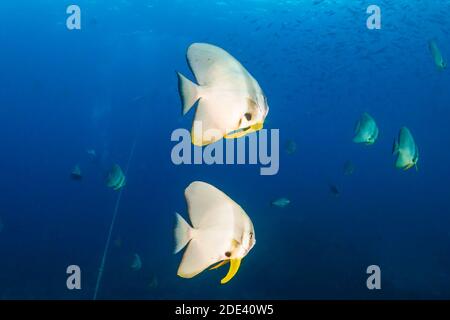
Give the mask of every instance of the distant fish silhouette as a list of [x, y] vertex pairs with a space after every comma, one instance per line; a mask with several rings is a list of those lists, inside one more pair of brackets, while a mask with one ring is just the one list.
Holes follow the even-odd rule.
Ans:
[[121, 248], [122, 246], [122, 240], [120, 236], [114, 240], [114, 244], [117, 248]]
[[355, 137], [353, 138], [353, 142], [358, 143], [364, 143], [367, 145], [371, 145], [375, 143], [377, 139], [379, 134], [379, 130], [375, 121], [368, 113], [363, 113], [356, 125], [355, 132]]
[[271, 205], [274, 206], [281, 208], [285, 208], [286, 207], [290, 204], [290, 200], [284, 197], [280, 198], [279, 198], [271, 202]]
[[82, 179], [82, 175], [81, 170], [79, 166], [80, 165], [76, 165], [73, 169], [71, 173], [71, 178], [74, 180], [80, 180]]
[[419, 159], [419, 152], [418, 147], [410, 131], [407, 127], [402, 127], [399, 132], [398, 136], [394, 141], [393, 150], [393, 154], [397, 157], [395, 164], [396, 168], [407, 170], [414, 167], [418, 170], [417, 163]]
[[139, 255], [138, 254], [134, 254], [134, 256], [133, 261], [131, 265], [131, 269], [135, 271], [139, 271], [142, 267], [142, 261]]
[[155, 274], [153, 274], [150, 280], [148, 287], [152, 289], [156, 289], [158, 286], [159, 285], [158, 278]]
[[330, 193], [335, 196], [338, 197], [340, 194], [340, 192], [336, 185], [332, 184], [330, 184], [329, 187]]
[[354, 173], [355, 169], [354, 164], [352, 163], [353, 162], [349, 160], [345, 162], [344, 167], [344, 174], [347, 175], [352, 175]]
[[292, 155], [296, 151], [297, 147], [297, 144], [292, 140], [290, 139], [286, 141], [285, 149], [288, 155]]
[[434, 63], [438, 69], [439, 70], [443, 70], [447, 68], [447, 63], [444, 59], [442, 54], [436, 42], [437, 41], [433, 39], [428, 41], [428, 47], [432, 55]]
[[126, 178], [121, 168], [116, 163], [111, 169], [108, 175], [107, 180], [107, 186], [117, 191], [118, 190], [124, 187], [126, 183]]

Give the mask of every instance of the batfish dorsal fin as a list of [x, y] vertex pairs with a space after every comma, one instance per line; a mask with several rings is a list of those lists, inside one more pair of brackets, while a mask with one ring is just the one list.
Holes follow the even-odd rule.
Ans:
[[357, 134], [358, 134], [360, 130], [361, 122], [362, 121], [358, 120], [355, 125], [354, 133]]
[[202, 86], [217, 86], [224, 89], [240, 89], [247, 80], [248, 77], [253, 79], [246, 69], [232, 56], [224, 50], [216, 46], [204, 43], [194, 43], [188, 48], [187, 55], [188, 63], [198, 82]]
[[234, 224], [234, 213], [243, 209], [224, 193], [210, 184], [199, 181], [194, 181], [185, 189], [185, 195], [188, 207], [189, 215], [193, 227], [200, 230], [217, 226], [227, 229], [233, 228]]

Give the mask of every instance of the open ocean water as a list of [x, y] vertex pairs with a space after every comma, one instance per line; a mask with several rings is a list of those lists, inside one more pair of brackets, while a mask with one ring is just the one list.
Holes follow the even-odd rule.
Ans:
[[[112, 217], [118, 205], [97, 299], [450, 299], [450, 69], [438, 70], [427, 44], [434, 38], [445, 59], [450, 60], [450, 0], [382, 0], [126, 0], [22, 1], [4, 0], [0, 3], [0, 299], [93, 299]], [[279, 129], [279, 172], [275, 175], [260, 175], [261, 165], [175, 165], [171, 159], [173, 130], [191, 127], [194, 111], [182, 117], [176, 70], [195, 81], [186, 61], [186, 49], [194, 42], [212, 43], [231, 53], [255, 78], [263, 89], [270, 107], [264, 129]], [[254, 224], [257, 244], [243, 260], [238, 274], [226, 285], [219, 284], [228, 267], [204, 272], [189, 280], [176, 276], [182, 254], [173, 255], [175, 212], [187, 217], [184, 189], [197, 179], [218, 187], [244, 208]], [[395, 168], [391, 147], [402, 125], [409, 128], [421, 153], [416, 167], [406, 171]], [[373, 145], [353, 144], [355, 124], [365, 111], [379, 124], [379, 138]], [[113, 164], [118, 164], [126, 174], [126, 185], [118, 192], [106, 186], [106, 177]], [[76, 264], [81, 270], [81, 290], [68, 290], [66, 268]], [[381, 271], [381, 290], [367, 289], [367, 266], [378, 265]], [[381, 29], [367, 29], [368, 6], [374, 4], [381, 8]], [[67, 29], [68, 6], [78, 5], [81, 15], [81, 29]], [[282, 209], [270, 203], [283, 196], [291, 203]], [[70, 172], [78, 164], [83, 178], [74, 180]], [[131, 267], [137, 254], [141, 260], [140, 268]]]

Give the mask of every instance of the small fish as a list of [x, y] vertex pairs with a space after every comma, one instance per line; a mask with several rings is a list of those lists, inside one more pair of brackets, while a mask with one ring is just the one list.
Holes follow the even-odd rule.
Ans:
[[82, 175], [81, 170], [79, 166], [80, 165], [76, 165], [72, 170], [71, 174], [71, 178], [74, 180], [80, 180], [82, 179]]
[[431, 40], [428, 42], [428, 46], [433, 58], [434, 62], [436, 66], [439, 70], [443, 70], [447, 68], [447, 63], [444, 59], [440, 50], [435, 40]]
[[355, 137], [353, 138], [353, 142], [358, 143], [364, 143], [367, 145], [371, 145], [375, 143], [377, 139], [379, 134], [379, 130], [375, 121], [368, 113], [363, 113], [359, 121], [357, 122], [355, 130]]
[[355, 169], [354, 164], [352, 163], [353, 162], [349, 160], [345, 162], [344, 167], [344, 174], [347, 175], [352, 175], [354, 173]]
[[216, 269], [230, 262], [230, 267], [226, 276], [221, 280], [221, 284], [225, 284], [235, 276], [239, 269], [242, 260], [256, 244], [254, 228], [252, 222], [243, 209], [223, 192], [211, 185], [204, 182], [196, 181], [188, 186], [185, 191], [185, 196], [192, 226], [176, 212], [176, 218], [177, 222], [174, 232], [176, 245], [173, 253], [177, 253], [187, 246], [178, 269], [177, 275], [183, 278], [191, 278], [197, 275], [212, 265], [217, 264], [209, 270]]
[[336, 185], [332, 184], [330, 184], [329, 187], [330, 193], [335, 196], [338, 197], [340, 194], [340, 192]]
[[156, 275], [153, 275], [150, 280], [148, 287], [151, 289], [156, 289], [158, 286], [159, 285], [158, 278]]
[[131, 265], [131, 269], [135, 271], [139, 271], [142, 267], [142, 261], [139, 255], [135, 253], [133, 259], [133, 261]]
[[296, 145], [295, 141], [289, 139], [289, 140], [286, 141], [285, 149], [287, 154], [290, 155], [294, 154], [297, 148], [297, 143]]
[[99, 157], [98, 157], [95, 149], [87, 149], [86, 152], [87, 153], [89, 157], [92, 162], [96, 163], [100, 160]]
[[415, 167], [417, 171], [418, 169], [417, 163], [419, 159], [419, 150], [409, 129], [405, 127], [402, 127], [398, 135], [397, 139], [394, 140], [393, 149], [393, 155], [396, 155], [397, 157], [395, 164], [396, 168], [405, 170], [405, 171], [413, 167]]
[[283, 208], [287, 207], [290, 203], [290, 200], [284, 197], [280, 198], [279, 198], [271, 202], [271, 205], [274, 206], [278, 207]]
[[111, 169], [108, 175], [106, 185], [116, 191], [122, 188], [126, 185], [126, 178], [122, 170], [119, 165], [115, 164]]
[[188, 63], [196, 78], [198, 85], [188, 79], [180, 73], [177, 73], [178, 79], [178, 88], [182, 103], [182, 112], [184, 116], [194, 105], [198, 104], [191, 131], [192, 143], [197, 146], [204, 146], [215, 142], [223, 138], [230, 139], [239, 138], [263, 128], [264, 122], [269, 110], [266, 97], [258, 83], [246, 69], [232, 56], [224, 50], [216, 46], [203, 43], [194, 43], [188, 48], [187, 57]]
[[93, 149], [87, 149], [86, 152], [87, 154], [94, 158], [96, 157], [96, 151]]
[[121, 248], [122, 246], [122, 240], [120, 236], [118, 237], [114, 240], [114, 244], [117, 248]]

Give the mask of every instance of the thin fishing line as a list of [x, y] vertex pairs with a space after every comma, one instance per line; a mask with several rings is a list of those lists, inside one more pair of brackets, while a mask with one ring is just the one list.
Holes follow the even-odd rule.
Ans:
[[[121, 188], [118, 195], [115, 206], [112, 219], [110, 225], [107, 239], [100, 266], [95, 289], [93, 300], [97, 299], [98, 292], [102, 278], [105, 265], [106, 261], [107, 253], [109, 249], [111, 238], [119, 208], [122, 195], [124, 188]], [[129, 169], [134, 153], [137, 141], [138, 135], [141, 126], [140, 124], [137, 130], [129, 156], [125, 172], [125, 175], [127, 178]], [[139, 122], [142, 123], [142, 121]]]

